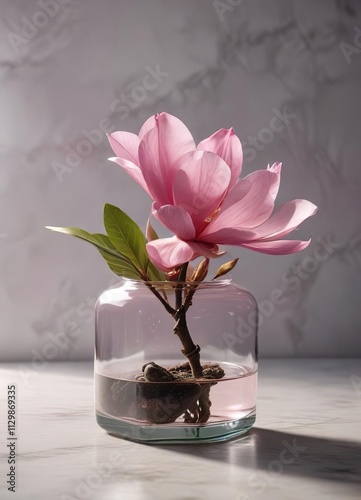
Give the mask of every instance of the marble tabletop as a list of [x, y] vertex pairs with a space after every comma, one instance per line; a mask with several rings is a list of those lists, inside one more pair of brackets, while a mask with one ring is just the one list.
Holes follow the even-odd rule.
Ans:
[[17, 384], [16, 498], [27, 500], [51, 499], [68, 500], [80, 499], [119, 500], [215, 500], [221, 498], [225, 500], [293, 500], [306, 498], [348, 500], [361, 498], [361, 360], [332, 359], [292, 360], [273, 359], [260, 361], [259, 393], [256, 426], [241, 438], [224, 443], [189, 445], [144, 445], [112, 437], [96, 425], [93, 407], [93, 376], [91, 363], [32, 363], [3, 364], [0, 369], [0, 430], [1, 480], [0, 499], [12, 497], [7, 490], [8, 454], [6, 399], [8, 385]]

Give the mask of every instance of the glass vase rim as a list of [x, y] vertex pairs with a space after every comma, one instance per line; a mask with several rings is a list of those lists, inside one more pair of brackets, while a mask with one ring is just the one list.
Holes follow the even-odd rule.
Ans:
[[176, 288], [178, 285], [183, 287], [193, 285], [197, 285], [197, 287], [202, 287], [206, 288], [217, 287], [225, 286], [233, 284], [232, 278], [227, 278], [220, 280], [214, 280], [192, 281], [175, 281], [171, 280], [157, 281], [146, 281], [139, 279], [135, 279], [127, 278], [123, 277], [122, 281], [131, 284], [138, 286], [141, 285], [146, 287], [148, 283], [155, 287], [160, 288]]

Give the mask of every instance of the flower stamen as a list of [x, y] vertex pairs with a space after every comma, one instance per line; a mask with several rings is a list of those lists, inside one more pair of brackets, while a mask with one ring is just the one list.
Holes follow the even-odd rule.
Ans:
[[204, 222], [208, 224], [213, 221], [216, 216], [217, 216], [220, 211], [220, 207], [218, 207], [214, 212], [207, 217], [205, 218]]

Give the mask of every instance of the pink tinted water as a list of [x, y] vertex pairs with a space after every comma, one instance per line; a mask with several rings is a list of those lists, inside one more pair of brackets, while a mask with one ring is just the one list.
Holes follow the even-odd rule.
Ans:
[[[219, 380], [212, 387], [210, 393], [210, 399], [212, 403], [211, 410], [211, 417], [207, 423], [223, 422], [235, 420], [243, 418], [255, 411], [256, 404], [257, 384], [257, 371], [251, 371], [247, 366], [239, 366], [227, 363], [219, 363], [225, 371], [225, 377]], [[135, 378], [128, 373], [128, 377], [122, 368], [122, 362], [114, 362], [103, 363], [98, 369], [96, 375], [97, 397], [97, 411], [105, 415], [117, 418], [121, 418], [115, 411], [111, 414], [105, 408], [105, 402], [111, 398], [111, 393], [104, 394], [104, 387], [110, 388], [113, 382], [126, 379], [131, 380]], [[167, 425], [174, 425], [178, 423], [183, 423], [182, 416], [173, 424]], [[174, 362], [166, 363], [163, 361], [162, 365], [166, 367], [167, 365], [172, 366]]]

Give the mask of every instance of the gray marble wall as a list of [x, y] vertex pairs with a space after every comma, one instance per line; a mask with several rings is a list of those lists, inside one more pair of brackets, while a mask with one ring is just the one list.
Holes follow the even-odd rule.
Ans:
[[[59, 333], [72, 337], [65, 349], [58, 349], [55, 359], [91, 358], [93, 351], [93, 306], [98, 293], [115, 280], [94, 250], [78, 241], [45, 231], [44, 225], [77, 225], [94, 232], [102, 229], [102, 207], [105, 201], [121, 206], [144, 228], [151, 201], [116, 165], [106, 161], [112, 152], [104, 135], [105, 128], [136, 131], [148, 116], [163, 109], [183, 119], [198, 141], [221, 127], [234, 127], [244, 144], [246, 174], [280, 159], [284, 166], [279, 202], [294, 198], [308, 198], [320, 207], [318, 214], [299, 229], [299, 237], [313, 237], [313, 244], [301, 254], [276, 257], [233, 248], [229, 252], [241, 260], [232, 277], [252, 291], [261, 305], [260, 351], [262, 356], [353, 356], [361, 354], [360, 271], [361, 247], [360, 199], [361, 107], [361, 2], [357, 0], [229, 0], [195, 2], [191, 0], [43, 0], [2, 0], [0, 34], [1, 169], [0, 174], [0, 356], [4, 359], [51, 359], [46, 347]], [[150, 91], [141, 86], [145, 75], [157, 71], [157, 83]], [[272, 117], [284, 112], [284, 128], [274, 131]], [[274, 289], [284, 290], [282, 304], [274, 300]], [[73, 148], [83, 151], [80, 156], [68, 157]], [[90, 133], [94, 144], [83, 142]]]

